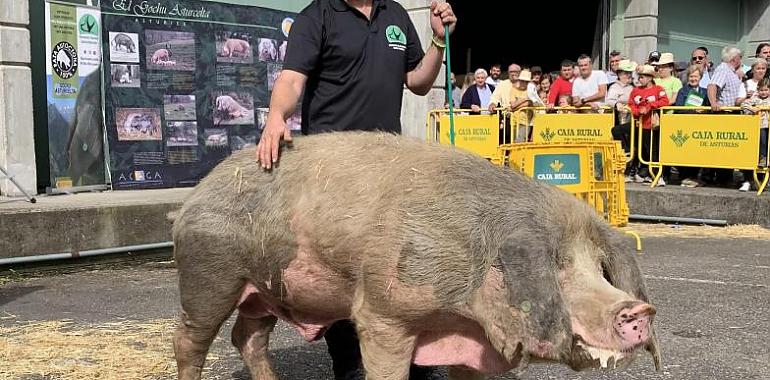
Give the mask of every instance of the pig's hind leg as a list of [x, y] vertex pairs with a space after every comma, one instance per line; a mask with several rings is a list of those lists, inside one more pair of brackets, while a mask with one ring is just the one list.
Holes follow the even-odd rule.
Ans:
[[279, 380], [272, 367], [268, 355], [268, 345], [269, 337], [278, 319], [274, 316], [269, 316], [261, 318], [251, 318], [240, 313], [232, 330], [232, 342], [240, 351], [245, 364], [251, 374], [252, 379], [269, 380]]
[[174, 255], [178, 270], [181, 307], [181, 319], [174, 336], [174, 349], [177, 362], [179, 380], [199, 380], [208, 350], [224, 321], [231, 315], [237, 304], [244, 281], [227, 263], [234, 249], [231, 242], [209, 236], [199, 236], [195, 233], [183, 232], [175, 236], [175, 248]]

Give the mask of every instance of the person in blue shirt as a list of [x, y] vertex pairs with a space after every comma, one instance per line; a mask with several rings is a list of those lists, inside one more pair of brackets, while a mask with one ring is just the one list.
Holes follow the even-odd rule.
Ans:
[[[707, 88], [701, 86], [700, 81], [703, 75], [703, 70], [701, 66], [696, 64], [688, 66], [687, 75], [687, 80], [685, 84], [679, 92], [674, 106], [710, 106], [709, 100], [707, 94]], [[690, 111], [681, 111], [686, 112], [690, 113]]]

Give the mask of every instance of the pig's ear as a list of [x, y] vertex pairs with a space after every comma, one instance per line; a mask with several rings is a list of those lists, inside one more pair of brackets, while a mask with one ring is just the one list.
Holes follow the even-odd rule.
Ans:
[[[601, 262], [605, 278], [615, 287], [626, 292], [644, 302], [650, 302], [642, 274], [635, 257], [635, 253], [631, 238], [610, 229], [602, 227], [605, 244], [600, 244], [605, 254]], [[662, 361], [657, 338], [654, 327], [651, 327], [649, 344], [645, 347], [651, 354], [656, 371], [662, 371]]]
[[551, 341], [557, 340], [558, 336], [571, 336], [571, 328], [569, 314], [557, 280], [557, 266], [553, 250], [546, 244], [547, 239], [540, 239], [537, 234], [523, 233], [519, 232], [510, 235], [502, 245], [495, 265], [502, 272], [510, 306], [520, 311], [527, 319], [531, 332], [535, 337]]

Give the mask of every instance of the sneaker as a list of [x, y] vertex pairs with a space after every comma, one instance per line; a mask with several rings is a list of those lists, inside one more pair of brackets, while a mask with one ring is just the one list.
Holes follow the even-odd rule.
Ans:
[[635, 182], [634, 181], [634, 177], [629, 175], [628, 175], [626, 176], [625, 177], [625, 183]]
[[646, 176], [643, 178], [643, 182], [646, 183], [652, 183], [653, 181], [651, 177], [650, 176]]
[[750, 182], [746, 181], [745, 180], [739, 189], [739, 191], [743, 192], [747, 192], [749, 191], [751, 186]]
[[696, 180], [690, 179], [691, 178], [686, 178], [681, 182], [681, 186], [684, 187], [693, 188], [701, 186], [701, 183]]
[[633, 181], [636, 183], [642, 183], [644, 182], [644, 178], [637, 174], [636, 173], [633, 177]]
[[660, 178], [657, 183], [656, 186], [657, 187], [665, 187], [666, 185], [666, 183], [664, 179], [662, 178]]

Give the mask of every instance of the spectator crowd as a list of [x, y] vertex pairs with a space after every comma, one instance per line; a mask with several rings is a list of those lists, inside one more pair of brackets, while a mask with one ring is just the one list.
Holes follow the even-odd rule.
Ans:
[[[507, 67], [507, 78], [503, 79], [501, 64], [492, 65], [488, 71], [482, 68], [466, 75], [464, 83], [452, 91], [453, 102], [473, 113], [494, 112], [497, 108], [515, 111], [525, 107], [543, 107], [550, 112], [578, 112], [565, 107], [582, 107], [586, 110], [615, 109], [615, 126], [612, 131], [613, 137], [621, 142], [626, 151], [630, 151], [631, 118], [637, 118], [638, 137], [642, 138], [642, 156], [657, 161], [660, 134], [651, 132], [659, 126], [659, 112], [653, 112], [665, 106], [710, 107], [713, 112], [724, 112], [723, 107], [739, 107], [743, 113], [761, 114], [760, 137], [759, 166], [767, 166], [768, 128], [768, 112], [761, 109], [770, 106], [770, 43], [761, 43], [747, 66], [743, 64], [744, 53], [738, 48], [729, 46], [722, 49], [719, 63], [712, 63], [707, 47], [698, 47], [693, 50], [689, 62], [677, 62], [672, 53], [653, 51], [642, 65], [623, 57], [620, 52], [614, 51], [609, 54], [608, 71], [594, 70], [592, 59], [587, 55], [580, 55], [576, 61], [564, 60], [558, 72], [546, 73], [538, 66], [526, 67], [513, 63]], [[734, 186], [733, 170], [684, 167], [674, 168], [682, 187], [697, 187], [707, 185]], [[653, 178], [647, 167], [635, 159], [626, 168], [626, 182], [651, 183]], [[516, 141], [527, 140], [527, 127], [532, 124], [526, 113], [521, 112], [510, 122]], [[743, 172], [743, 179], [739, 181], [739, 191], [750, 191], [752, 172]], [[670, 181], [672, 169], [667, 167], [657, 185], [664, 186]], [[676, 111], [684, 113], [697, 111]]]

